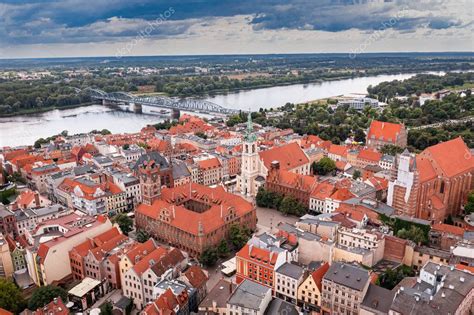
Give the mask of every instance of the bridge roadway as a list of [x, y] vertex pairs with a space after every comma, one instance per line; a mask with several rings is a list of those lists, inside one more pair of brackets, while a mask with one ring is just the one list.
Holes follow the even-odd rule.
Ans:
[[174, 98], [163, 96], [137, 96], [123, 92], [114, 92], [108, 93], [97, 89], [87, 88], [81, 91], [88, 93], [92, 99], [94, 99], [112, 103], [120, 103], [140, 105], [150, 106], [164, 108], [176, 109], [194, 112], [226, 114], [226, 115], [238, 113], [240, 110], [230, 109], [208, 101], [190, 98]]

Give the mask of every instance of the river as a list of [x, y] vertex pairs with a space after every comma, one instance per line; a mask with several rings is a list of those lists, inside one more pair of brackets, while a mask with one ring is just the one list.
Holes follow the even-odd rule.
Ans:
[[[0, 118], [0, 147], [7, 146], [30, 145], [39, 138], [45, 138], [58, 133], [64, 130], [68, 130], [69, 134], [88, 132], [95, 129], [107, 129], [114, 133], [120, 133], [137, 132], [145, 125], [162, 121], [162, 117], [156, 115], [148, 108], [144, 107], [144, 113], [140, 114], [120, 110], [99, 105], [90, 106], [64, 110], [55, 110], [39, 114], [24, 115], [4, 118]], [[376, 85], [383, 81], [400, 80], [410, 78], [416, 74], [399, 74], [395, 75], [382, 75], [322, 82], [323, 83], [299, 84], [242, 91], [207, 97], [205, 99], [225, 107], [256, 111], [260, 108], [276, 108], [289, 102], [294, 103], [300, 103], [322, 98], [353, 93], [365, 93], [368, 85]]]

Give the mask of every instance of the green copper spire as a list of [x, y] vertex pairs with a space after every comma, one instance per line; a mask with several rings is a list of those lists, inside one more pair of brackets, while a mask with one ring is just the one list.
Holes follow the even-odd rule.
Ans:
[[246, 142], [255, 142], [256, 140], [256, 136], [253, 132], [253, 125], [252, 120], [251, 113], [250, 110], [248, 114], [247, 127], [244, 138]]

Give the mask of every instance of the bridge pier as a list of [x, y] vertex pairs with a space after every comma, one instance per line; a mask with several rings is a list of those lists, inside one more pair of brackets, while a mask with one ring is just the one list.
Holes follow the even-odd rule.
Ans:
[[133, 111], [136, 113], [141, 113], [143, 112], [142, 105], [143, 104], [137, 103], [131, 103], [132, 107], [133, 107]]

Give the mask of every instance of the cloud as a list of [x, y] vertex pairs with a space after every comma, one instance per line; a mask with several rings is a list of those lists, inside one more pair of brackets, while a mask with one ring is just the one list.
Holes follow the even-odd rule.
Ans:
[[303, 40], [310, 34], [321, 37], [322, 32], [333, 33], [332, 37], [351, 39], [347, 34], [368, 34], [383, 29], [389, 29], [399, 35], [410, 34], [421, 37], [428, 33], [432, 38], [446, 30], [450, 30], [461, 37], [472, 30], [472, 17], [466, 7], [473, 4], [469, 0], [320, 0], [129, 0], [0, 0], [0, 46], [13, 46], [51, 44], [118, 43], [129, 40], [139, 35], [153, 21], [171, 7], [176, 12], [148, 34], [148, 39], [167, 40], [193, 38], [199, 37], [210, 38], [211, 34], [219, 34], [231, 41], [247, 38], [261, 38], [261, 33], [269, 34], [265, 39], [265, 43], [275, 42], [284, 40], [289, 41], [288, 34]]

